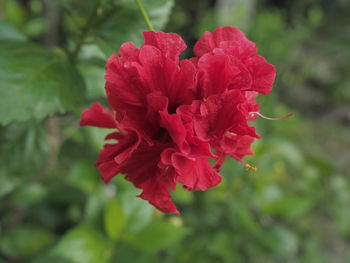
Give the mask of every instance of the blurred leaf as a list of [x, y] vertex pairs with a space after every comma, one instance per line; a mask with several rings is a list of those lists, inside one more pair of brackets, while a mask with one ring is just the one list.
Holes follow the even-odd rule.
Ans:
[[2, 9], [2, 13], [4, 13], [6, 20], [13, 24], [17, 26], [21, 26], [24, 22], [26, 17], [26, 14], [24, 9], [23, 6], [20, 5], [18, 1], [6, 0], [2, 0], [4, 1], [0, 1], [0, 6]]
[[44, 198], [46, 198], [47, 194], [47, 189], [42, 185], [38, 183], [33, 183], [21, 188], [13, 195], [12, 199], [15, 205], [20, 206], [25, 206], [32, 205], [38, 203]]
[[0, 41], [0, 50], [5, 50], [0, 57], [0, 95], [0, 122], [4, 124], [14, 121], [24, 121], [32, 118], [41, 119], [48, 115], [58, 112], [62, 113], [68, 110], [72, 110], [81, 101], [84, 96], [84, 86], [82, 78], [76, 69], [65, 59], [54, 55], [48, 50], [40, 46], [34, 44], [15, 41]]
[[49, 254], [40, 255], [39, 257], [35, 258], [36, 259], [30, 262], [33, 263], [49, 263], [47, 262], [54, 263], [72, 263], [74, 262], [70, 260], [58, 255], [51, 255], [48, 253]]
[[104, 138], [105, 138], [107, 134], [111, 133], [111, 130], [109, 129], [103, 129], [95, 127], [84, 127], [81, 129], [83, 129], [87, 131], [88, 139], [88, 143], [90, 144], [91, 148], [97, 151], [101, 150], [101, 149], [105, 143]]
[[46, 31], [47, 23], [46, 25], [47, 21], [45, 18], [39, 18], [35, 19], [32, 19], [27, 23], [25, 25], [23, 29], [23, 30], [27, 36], [31, 38], [39, 36], [44, 33], [45, 29]]
[[287, 255], [292, 255], [297, 253], [298, 247], [298, 240], [295, 233], [284, 227], [280, 226], [277, 226], [272, 229], [272, 232], [268, 233], [269, 236], [276, 238], [276, 241], [272, 249], [276, 250], [276, 253], [279, 253], [280, 256], [284, 257]]
[[230, 232], [228, 232], [220, 231], [214, 235], [212, 242], [209, 249], [213, 253], [217, 255], [225, 261], [223, 262], [229, 262], [233, 259], [238, 257], [237, 252], [233, 247], [232, 236]]
[[92, 194], [96, 188], [99, 181], [100, 180], [99, 175], [96, 169], [97, 168], [94, 168], [92, 163], [91, 163], [86, 160], [82, 160], [76, 162], [71, 169], [69, 173], [68, 180], [70, 184], [82, 190], [87, 194]]
[[18, 258], [22, 258], [31, 257], [37, 255], [42, 252], [45, 248], [53, 242], [54, 236], [51, 232], [41, 227], [33, 225], [23, 225], [11, 230], [1, 237], [0, 242], [1, 240], [0, 246], [2, 251], [7, 255], [11, 257]]
[[107, 194], [106, 187], [107, 186], [101, 182], [103, 181], [100, 181], [97, 186], [97, 188], [93, 194], [89, 195], [89, 197], [86, 203], [85, 204], [85, 215], [84, 222], [86, 222], [90, 224], [103, 224], [103, 213], [108, 201], [109, 196]]
[[232, 214], [233, 214], [232, 218], [237, 218], [244, 228], [254, 234], [259, 234], [260, 230], [255, 218], [253, 217], [251, 213], [246, 206], [247, 205], [242, 204], [239, 200], [236, 200], [230, 204], [232, 210]]
[[0, 40], [9, 39], [20, 41], [25, 41], [26, 39], [26, 37], [16, 28], [10, 24], [5, 21], [0, 21]]
[[85, 225], [81, 225], [73, 229], [66, 233], [56, 246], [53, 248], [52, 255], [57, 255], [69, 260], [73, 263], [94, 263], [98, 262], [101, 263], [108, 262], [108, 257], [109, 259], [111, 253], [111, 249], [110, 245], [105, 238], [100, 235], [94, 228]]
[[88, 98], [105, 97], [105, 90], [104, 88], [105, 82], [104, 78], [105, 72], [104, 66], [102, 66], [96, 65], [90, 62], [91, 63], [81, 63], [79, 66], [80, 71], [82, 74], [84, 78], [86, 83], [87, 95]]
[[[108, 56], [116, 52], [120, 45], [125, 42], [131, 41], [138, 45], [142, 44], [142, 32], [148, 30], [142, 16], [139, 11], [135, 1], [131, 0], [123, 0], [119, 5], [111, 18], [102, 25], [99, 31], [99, 35], [97, 37], [97, 43], [103, 52]], [[173, 0], [143, 0], [143, 3], [149, 15], [155, 30], [161, 30], [167, 22], [174, 2]]]
[[45, 131], [43, 127], [37, 122], [25, 122], [20, 124], [12, 124], [5, 127], [0, 127], [0, 136], [3, 141], [0, 145], [0, 160], [7, 165], [0, 165], [0, 196], [13, 190], [19, 183], [23, 184], [27, 178], [33, 179], [44, 165], [48, 148]]
[[10, 192], [14, 189], [21, 183], [20, 178], [11, 177], [9, 178], [7, 173], [3, 172], [4, 168], [0, 170], [0, 197]]
[[312, 199], [308, 199], [301, 196], [295, 195], [286, 195], [286, 196], [279, 198], [279, 199], [269, 203], [263, 209], [270, 214], [280, 216], [289, 219], [295, 219], [302, 215], [308, 211], [310, 210], [313, 205], [313, 201]]
[[290, 163], [296, 167], [300, 167], [302, 165], [303, 159], [303, 155], [298, 147], [290, 141], [278, 139], [274, 139], [271, 143], [271, 147], [272, 145], [273, 147], [274, 152], [272, 153], [277, 155], [275, 156], [282, 157]]
[[188, 232], [185, 228], [177, 226], [169, 222], [165, 221], [155, 221], [143, 229], [135, 235], [131, 236], [129, 242], [134, 246], [140, 250], [149, 253], [153, 253], [157, 251], [168, 247], [180, 241]]
[[119, 178], [121, 179], [118, 185], [119, 186], [123, 183], [125, 183], [126, 189], [123, 191], [116, 194], [121, 199], [121, 203], [126, 216], [126, 222], [125, 229], [130, 233], [137, 233], [149, 224], [152, 220], [154, 208], [148, 203], [146, 201], [136, 197], [140, 191], [132, 186], [129, 182], [122, 182], [123, 178]]
[[106, 208], [104, 216], [104, 226], [107, 233], [111, 238], [117, 238], [124, 225], [125, 219], [124, 213], [122, 208], [120, 204], [115, 200], [111, 199], [113, 200], [110, 200]]
[[250, 25], [253, 16], [251, 15], [255, 12], [256, 4], [256, 0], [241, 0], [231, 1], [219, 0], [217, 5], [216, 12], [218, 17], [217, 19], [220, 25], [234, 25], [242, 29], [247, 29], [248, 25]]
[[308, 14], [309, 19], [310, 23], [314, 26], [319, 26], [321, 23], [324, 15], [322, 9], [320, 7], [316, 6], [312, 8], [311, 9]]

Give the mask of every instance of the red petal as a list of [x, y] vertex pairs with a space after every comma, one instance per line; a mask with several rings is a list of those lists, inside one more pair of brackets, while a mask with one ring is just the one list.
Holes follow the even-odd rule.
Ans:
[[162, 153], [166, 147], [165, 145], [155, 144], [152, 147], [145, 143], [141, 143], [137, 150], [131, 156], [121, 169], [122, 173], [126, 174], [126, 179], [131, 182], [137, 187], [143, 189], [143, 191], [140, 197], [148, 201], [162, 211], [170, 213], [179, 213], [176, 209], [175, 205], [170, 200], [171, 196], [169, 193], [170, 189], [175, 189], [175, 172], [173, 168], [166, 165], [162, 165], [160, 160]]
[[151, 92], [158, 91], [160, 92], [169, 99], [169, 108], [174, 107], [175, 108], [183, 103], [189, 103], [194, 96], [195, 78], [196, 71], [194, 65], [189, 61], [183, 61], [180, 68], [178, 63], [168, 58], [162, 58], [159, 50], [152, 46], [148, 46], [144, 45], [140, 51], [140, 61], [142, 66], [138, 68], [139, 77], [144, 87], [145, 92]]
[[247, 66], [251, 74], [253, 81], [251, 90], [253, 90], [259, 92], [263, 94], [267, 94], [271, 91], [275, 78], [276, 74], [275, 67], [267, 62], [265, 58], [261, 56], [257, 55], [252, 57], [247, 60]]
[[229, 155], [239, 161], [243, 161], [242, 160], [244, 156], [254, 154], [251, 150], [251, 145], [254, 141], [254, 138], [250, 136], [237, 136], [229, 137], [225, 136], [221, 142], [221, 148], [224, 153]]
[[222, 179], [219, 174], [214, 171], [209, 162], [206, 158], [196, 158], [196, 159], [185, 157], [187, 156], [177, 153], [175, 153], [172, 158], [173, 164], [178, 174], [176, 180], [184, 185], [187, 189], [192, 190], [200, 190], [204, 191], [220, 183]]
[[160, 32], [148, 31], [150, 32], [145, 32], [143, 33], [145, 41], [145, 45], [151, 45], [156, 47], [161, 51], [164, 56], [173, 60], [177, 62], [178, 61], [178, 57], [186, 48], [187, 47], [185, 43], [180, 36], [174, 33], [168, 33]]
[[132, 182], [135, 186], [140, 188], [141, 184], [146, 181], [154, 175], [158, 168], [158, 164], [160, 160], [161, 153], [166, 147], [165, 145], [155, 144], [151, 146], [144, 142], [142, 142], [137, 149], [124, 165], [122, 169], [122, 172], [127, 175], [126, 179]]
[[120, 172], [120, 166], [118, 165], [112, 160], [112, 161], [105, 162], [98, 165], [97, 167], [99, 170], [101, 174], [102, 180], [105, 182], [103, 183], [107, 183], [115, 176]]
[[171, 213], [180, 214], [173, 202], [171, 200], [171, 196], [169, 192], [169, 188], [175, 190], [176, 185], [175, 180], [175, 173], [173, 167], [167, 170], [163, 170], [158, 174], [153, 170], [153, 176], [148, 180], [141, 185], [143, 192], [138, 196], [142, 199], [147, 200], [161, 211], [167, 213]]
[[112, 55], [109, 59], [106, 66], [106, 83], [105, 87], [108, 100], [110, 106], [117, 111], [128, 109], [128, 107], [144, 107], [145, 103], [145, 93], [144, 88], [139, 78], [138, 73], [135, 67], [130, 65], [127, 67], [119, 61], [116, 55]]
[[200, 57], [207, 53], [211, 52], [214, 49], [220, 46], [220, 43], [226, 41], [230, 41], [234, 42], [236, 46], [242, 46], [243, 49], [249, 49], [255, 52], [255, 44], [247, 39], [245, 35], [237, 28], [231, 27], [219, 27], [212, 32], [205, 32], [195, 45], [194, 48], [194, 52], [197, 57]]
[[166, 112], [160, 112], [161, 120], [161, 124], [169, 133], [176, 145], [179, 147], [180, 151], [188, 153], [190, 151], [189, 146], [186, 140], [186, 130], [179, 116], [175, 114], [171, 114], [171, 115]]
[[109, 134], [105, 139], [117, 139], [119, 143], [111, 144], [105, 144], [104, 149], [100, 151], [99, 158], [97, 161], [95, 166], [98, 167], [102, 175], [104, 182], [106, 183], [114, 176], [119, 172], [121, 166], [132, 154], [138, 147], [140, 143], [140, 138], [138, 134], [134, 132], [130, 131], [131, 132], [122, 132], [124, 133], [117, 132]]
[[129, 61], [135, 61], [137, 60], [139, 51], [138, 50], [132, 42], [127, 42], [123, 44], [122, 44], [118, 52], [118, 56], [120, 59], [122, 64], [123, 63]]
[[209, 54], [202, 56], [198, 63], [198, 78], [201, 97], [207, 98], [209, 95], [221, 93], [228, 89], [231, 83], [240, 72], [240, 69], [236, 66], [232, 65], [229, 60], [229, 57], [225, 55], [216, 55]]
[[94, 103], [90, 108], [84, 110], [82, 113], [81, 117], [80, 126], [91, 126], [105, 128], [116, 128], [116, 123], [112, 115], [109, 110], [110, 109], [104, 108], [98, 103]]
[[195, 98], [196, 72], [196, 68], [193, 63], [189, 60], [182, 60], [180, 66], [180, 70], [176, 76], [173, 85], [169, 93], [169, 97], [171, 104], [177, 106], [185, 104], [191, 104], [191, 101]]

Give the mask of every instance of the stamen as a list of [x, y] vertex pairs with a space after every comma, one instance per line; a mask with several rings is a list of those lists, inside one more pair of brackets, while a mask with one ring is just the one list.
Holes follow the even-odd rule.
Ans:
[[251, 117], [256, 117], [256, 115], [262, 118], [269, 120], [281, 120], [294, 116], [294, 113], [292, 112], [285, 116], [278, 118], [273, 118], [267, 117], [262, 114], [259, 112], [251, 112], [249, 113]]
[[249, 170], [253, 170], [255, 173], [258, 169], [259, 168], [249, 165], [251, 164], [246, 163], [245, 165], [245, 169], [248, 171]]
[[238, 135], [232, 132], [226, 132], [226, 134], [225, 135], [230, 138], [236, 137]]

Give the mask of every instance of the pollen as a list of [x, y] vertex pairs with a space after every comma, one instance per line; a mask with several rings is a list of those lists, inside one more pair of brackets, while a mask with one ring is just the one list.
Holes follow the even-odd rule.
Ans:
[[253, 170], [255, 173], [258, 169], [259, 168], [252, 166], [251, 165], [246, 163], [245, 165], [245, 169], [248, 171], [249, 170]]

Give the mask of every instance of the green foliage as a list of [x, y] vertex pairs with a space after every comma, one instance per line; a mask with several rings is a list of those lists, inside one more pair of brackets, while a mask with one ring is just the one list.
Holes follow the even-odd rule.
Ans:
[[142, 0], [156, 29], [179, 33], [191, 48], [204, 30], [211, 30], [220, 25], [240, 26], [259, 47], [259, 52], [277, 67], [278, 74], [275, 88], [271, 94], [260, 99], [261, 111], [268, 116], [283, 116], [294, 110], [298, 114], [293, 118], [276, 122], [259, 119], [255, 122], [258, 132], [264, 137], [254, 143], [255, 155], [244, 160], [259, 168], [257, 172], [248, 172], [235, 160], [227, 160], [222, 170], [223, 182], [218, 186], [203, 193], [192, 193], [180, 188], [172, 195], [182, 214], [178, 216], [161, 214], [145, 201], [135, 197], [141, 193], [119, 175], [106, 185], [100, 180], [98, 171], [93, 166], [107, 131], [78, 125], [81, 110], [97, 100], [106, 105], [104, 89], [105, 60], [125, 42], [132, 41], [137, 45], [142, 44], [142, 32], [147, 29], [134, 0], [28, 0], [1, 0], [0, 5], [0, 198], [0, 262], [67, 263], [111, 262], [126, 263], [177, 263], [200, 262], [248, 263], [296, 262], [307, 263], [350, 262], [350, 228], [349, 131], [349, 44], [347, 2], [318, 0], [308, 1]]
[[[108, 21], [104, 23], [96, 37], [96, 42], [104, 53], [108, 56], [115, 52], [116, 48], [120, 46], [123, 42], [131, 41], [137, 45], [141, 45], [143, 38], [141, 32], [148, 30], [144, 21], [134, 1], [135, 0], [125, 0], [120, 2], [116, 10]], [[145, 7], [148, 11], [152, 23], [156, 30], [162, 29], [165, 25], [168, 19], [173, 4], [173, 0], [143, 0]]]
[[40, 119], [58, 112], [62, 113], [68, 110], [72, 110], [81, 101], [84, 96], [84, 86], [83, 81], [75, 68], [66, 60], [37, 45], [20, 41], [6, 41], [4, 40], [0, 42], [0, 50], [7, 50], [0, 56], [0, 65], [1, 69], [0, 76], [1, 80], [0, 97], [0, 120], [2, 124], [6, 124], [12, 121], [23, 121], [31, 119]]
[[7, 39], [14, 40], [19, 40], [17, 41], [25, 40], [25, 36], [21, 34], [19, 30], [15, 27], [5, 21], [0, 21], [0, 32], [1, 32], [0, 36], [1, 40]]
[[155, 221], [150, 224], [135, 235], [131, 236], [130, 243], [138, 249], [147, 253], [154, 253], [162, 249], [169, 247], [183, 238], [187, 232], [184, 228], [175, 225], [170, 222], [162, 221]]
[[51, 255], [57, 255], [62, 258], [69, 260], [69, 262], [83, 262], [90, 263], [99, 262], [103, 263], [107, 262], [108, 257], [111, 252], [111, 248], [107, 240], [100, 235], [101, 234], [91, 227], [87, 226], [77, 226], [64, 235], [57, 245], [50, 251]]
[[10, 192], [22, 183], [26, 183], [29, 179], [33, 179], [33, 175], [39, 173], [43, 166], [48, 151], [48, 147], [44, 128], [35, 121], [30, 122], [25, 122], [21, 124], [13, 124], [0, 128], [0, 135], [3, 141], [1, 142], [0, 149], [0, 159], [5, 165], [0, 165], [0, 197]]
[[14, 228], [1, 238], [1, 250], [8, 255], [20, 258], [26, 258], [34, 256], [39, 254], [45, 250], [53, 241], [54, 237], [53, 233], [39, 226], [31, 225], [23, 225], [18, 228]]
[[125, 223], [125, 218], [123, 210], [121, 206], [118, 202], [114, 200], [110, 200], [106, 208], [104, 216], [104, 220], [105, 230], [110, 237], [113, 238], [117, 238]]

